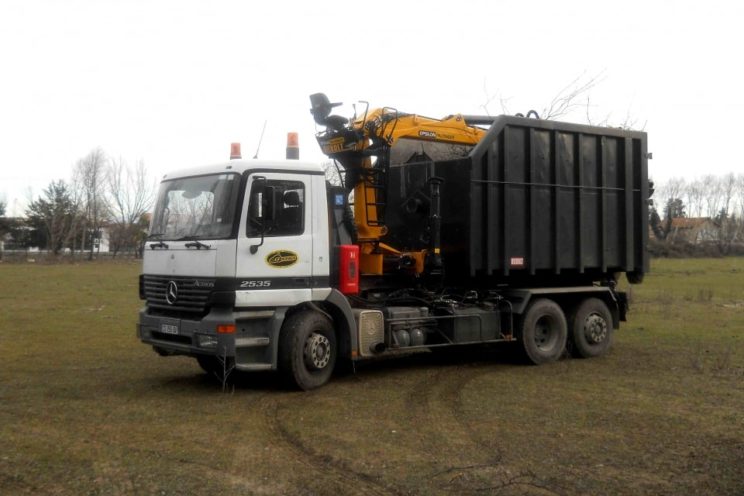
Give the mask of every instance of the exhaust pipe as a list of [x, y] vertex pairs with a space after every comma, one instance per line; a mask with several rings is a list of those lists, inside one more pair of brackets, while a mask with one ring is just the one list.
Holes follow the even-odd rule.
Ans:
[[384, 352], [386, 348], [385, 344], [381, 342], [379, 342], [370, 346], [370, 351], [377, 354]]

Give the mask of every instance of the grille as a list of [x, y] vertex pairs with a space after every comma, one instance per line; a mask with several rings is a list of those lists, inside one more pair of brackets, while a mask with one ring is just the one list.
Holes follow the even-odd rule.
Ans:
[[[186, 277], [160, 276], [144, 275], [144, 290], [147, 303], [149, 307], [156, 309], [160, 309], [171, 312], [204, 313], [207, 308], [207, 304], [212, 287], [197, 287], [196, 284], [197, 279]], [[166, 299], [166, 292], [171, 281], [176, 283], [178, 290], [177, 298], [172, 305]], [[200, 283], [205, 281], [200, 279]], [[213, 285], [215, 281], [210, 281]]]

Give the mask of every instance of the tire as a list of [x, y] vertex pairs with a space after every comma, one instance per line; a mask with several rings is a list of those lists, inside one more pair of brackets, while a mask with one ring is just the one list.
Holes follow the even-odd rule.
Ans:
[[518, 336], [521, 348], [528, 361], [536, 365], [556, 361], [563, 355], [567, 342], [568, 328], [565, 316], [559, 305], [550, 299], [541, 298], [536, 300], [531, 303], [521, 319], [521, 323]]
[[331, 376], [335, 366], [338, 352], [337, 341], [332, 323], [326, 316], [316, 312], [307, 311], [294, 314], [289, 317], [282, 327], [279, 343], [279, 369], [286, 382], [303, 390], [309, 390], [317, 388], [327, 383]]
[[644, 274], [642, 273], [637, 272], [633, 271], [634, 272], [628, 272], [626, 273], [626, 277], [629, 283], [632, 284], [640, 284], [643, 282], [644, 278]]
[[582, 358], [596, 357], [605, 354], [611, 345], [613, 333], [613, 320], [610, 310], [602, 300], [595, 298], [588, 298], [578, 305], [572, 313], [570, 319], [571, 341], [572, 355]]

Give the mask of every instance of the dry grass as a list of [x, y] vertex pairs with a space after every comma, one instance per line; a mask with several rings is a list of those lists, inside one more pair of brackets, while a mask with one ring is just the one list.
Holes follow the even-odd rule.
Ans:
[[224, 393], [187, 358], [160, 358], [135, 340], [137, 266], [128, 264], [0, 265], [0, 494], [526, 494], [537, 495], [610, 494], [743, 494], [744, 482], [744, 259], [658, 261], [646, 283], [634, 288], [634, 305], [610, 355], [596, 360], [565, 360], [549, 366], [529, 367], [512, 363], [505, 348], [468, 357], [436, 358], [428, 354], [370, 364], [314, 393], [287, 392], [278, 387], [271, 375], [254, 376], [238, 384], [232, 393]]

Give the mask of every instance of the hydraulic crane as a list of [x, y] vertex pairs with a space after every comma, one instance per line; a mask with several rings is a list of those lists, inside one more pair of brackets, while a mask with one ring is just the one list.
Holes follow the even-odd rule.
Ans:
[[438, 152], [463, 156], [486, 135], [487, 130], [475, 124], [490, 124], [491, 117], [473, 117], [457, 114], [438, 119], [400, 112], [388, 107], [365, 111], [362, 116], [348, 119], [330, 112], [342, 103], [332, 103], [324, 93], [311, 94], [311, 112], [317, 124], [326, 127], [316, 135], [321, 150], [343, 168], [346, 193], [354, 192], [354, 221], [356, 232], [356, 242], [360, 247], [360, 271], [368, 275], [383, 275], [385, 257], [398, 257], [398, 267], [407, 268], [416, 275], [436, 273], [440, 268], [438, 229], [439, 216], [438, 207], [439, 184], [433, 177], [430, 193], [433, 208], [430, 216], [431, 246], [427, 250], [404, 252], [381, 241], [387, 232], [384, 219], [385, 215], [388, 170], [390, 166], [417, 160], [432, 159], [427, 155]]

